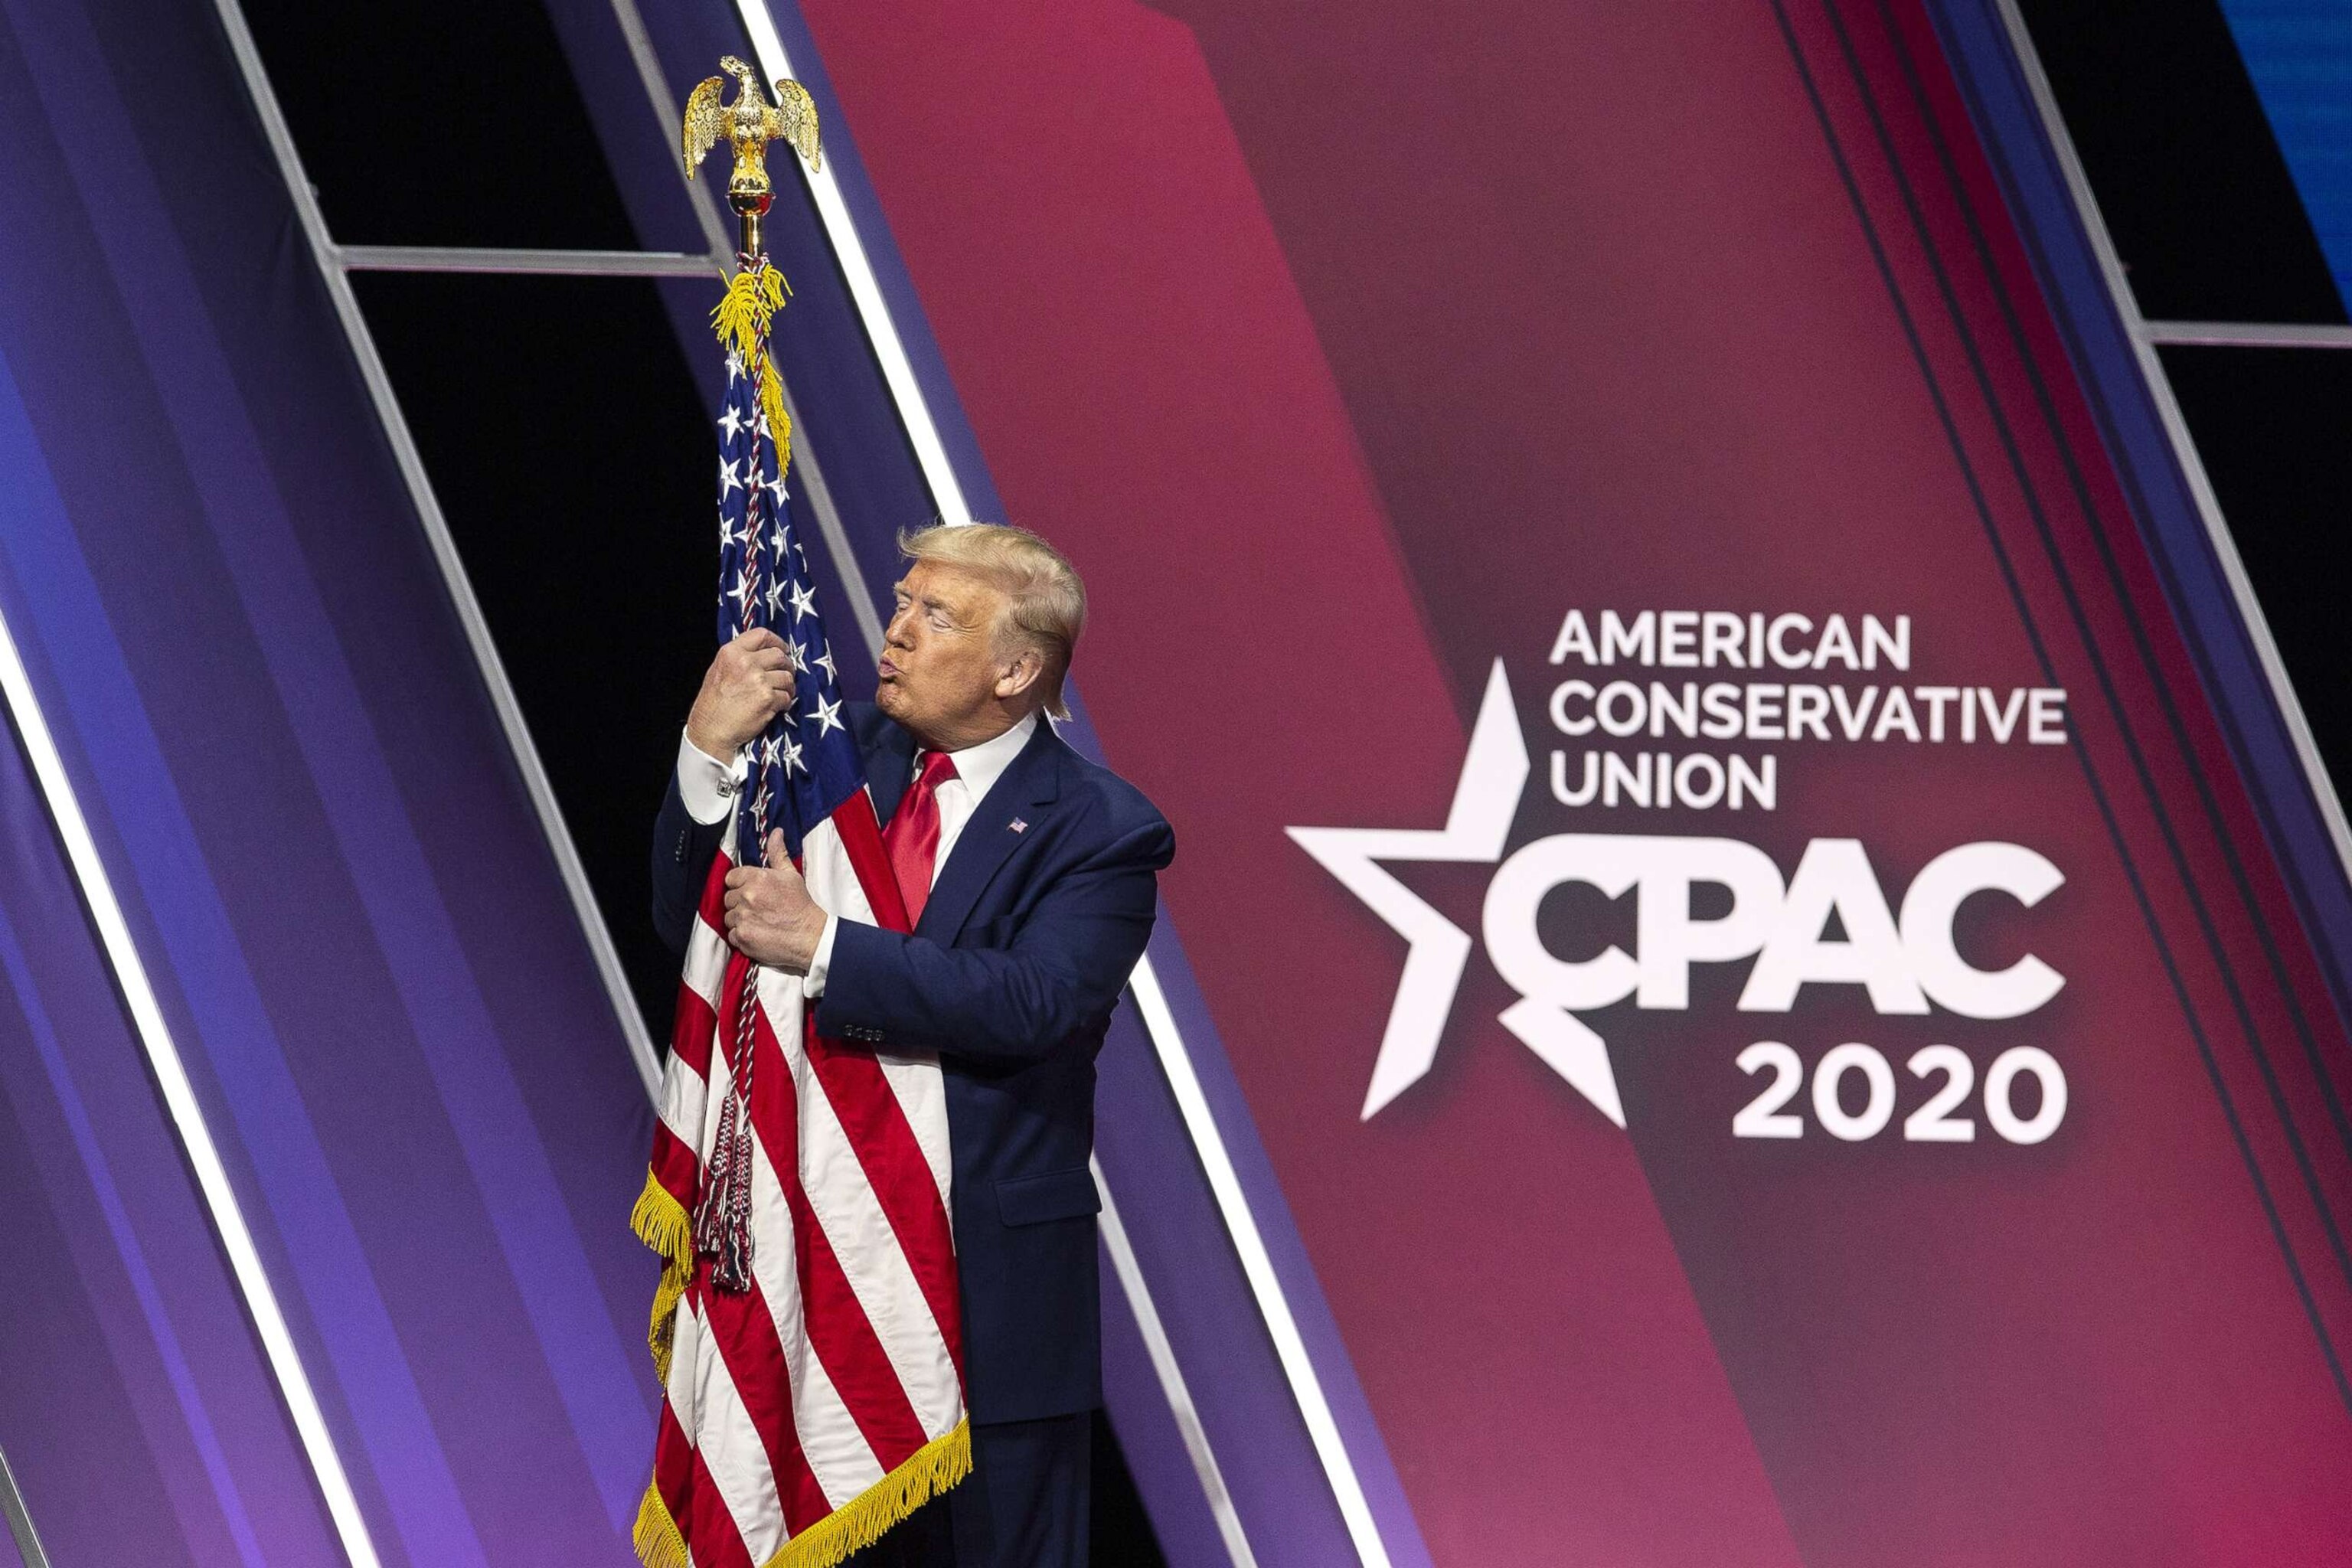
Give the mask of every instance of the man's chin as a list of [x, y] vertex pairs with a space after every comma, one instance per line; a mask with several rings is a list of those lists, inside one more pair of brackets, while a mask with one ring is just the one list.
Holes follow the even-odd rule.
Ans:
[[875, 700], [877, 707], [887, 716], [895, 720], [900, 718], [906, 706], [905, 695], [894, 682], [885, 679], [877, 687]]

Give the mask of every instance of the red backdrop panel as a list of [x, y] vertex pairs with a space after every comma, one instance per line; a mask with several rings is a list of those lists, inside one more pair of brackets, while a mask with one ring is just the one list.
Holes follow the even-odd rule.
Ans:
[[[1909, 7], [1183, 0], [946, 0], [919, 8], [803, 4], [1007, 507], [1077, 559], [1096, 602], [1078, 676], [1111, 760], [1169, 810], [1182, 843], [1167, 899], [1422, 1529], [1438, 1563], [2274, 1563], [2340, 1556], [2352, 1533], [2352, 1425], [2335, 1348], [2352, 1329], [2352, 1268], [2332, 1217], [2352, 1191], [2340, 1096], [2346, 1047], [1931, 36]], [[1477, 944], [1429, 1074], [1370, 1120], [1360, 1117], [1405, 943], [1284, 834], [1288, 826], [1439, 827], [1483, 689], [1501, 660], [1535, 766], [1504, 853], [1555, 835], [1720, 836], [1760, 847], [1787, 879], [1815, 840], [1859, 839], [1890, 908], [1935, 856], [1975, 840], [2022, 845], [2065, 878], [2032, 910], [1997, 894], [1963, 908], [1960, 949], [1989, 970], [2032, 952], [2065, 978], [2054, 999], [2012, 1019], [1880, 1011], [1857, 984], [1808, 984], [1785, 1014], [1740, 1010], [1749, 959], [1694, 965], [1687, 1005], [1592, 1009], [1626, 1111], [1622, 1131], [1496, 1020], [1517, 998]], [[2065, 743], [1944, 741], [1570, 736], [1554, 724], [1553, 688], [1571, 679], [2063, 689]], [[1613, 611], [1910, 617], [1908, 670], [1675, 669], [1548, 658], [1569, 610]], [[1548, 775], [1594, 751], [1773, 758], [1771, 807], [1563, 805]], [[1737, 1138], [1732, 1120], [1765, 1086], [1734, 1058], [1761, 1039], [1787, 1042], [1807, 1069], [1848, 1041], [1892, 1064], [1895, 1107], [1884, 1130], [1848, 1142], [1826, 1125], [1863, 1104], [1860, 1070], [1824, 1116], [1807, 1080], [1798, 1139]], [[2058, 1130], [2032, 1144], [1997, 1134], [1981, 1084], [2016, 1047], [2048, 1052], [2069, 1088]], [[1571, 886], [1543, 903], [1539, 935], [1564, 960], [1637, 949], [1635, 901]], [[1969, 1058], [1971, 1142], [1904, 1136], [1932, 1086], [1904, 1065], [1931, 1043]], [[1402, 879], [1475, 939], [1492, 865], [1403, 867]]]

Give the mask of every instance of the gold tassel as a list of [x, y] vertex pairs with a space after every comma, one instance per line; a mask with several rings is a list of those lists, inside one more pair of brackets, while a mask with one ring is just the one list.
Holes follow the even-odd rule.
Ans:
[[633, 1535], [633, 1545], [645, 1568], [692, 1568], [689, 1553], [681, 1534], [656, 1485], [649, 1483], [641, 1503]]
[[923, 1504], [965, 1479], [972, 1468], [968, 1419], [918, 1451], [863, 1493], [787, 1542], [763, 1568], [835, 1568], [853, 1552], [870, 1544]]
[[783, 305], [791, 290], [780, 271], [763, 260], [753, 269], [739, 270], [730, 281], [726, 293], [711, 315], [719, 341], [732, 349], [746, 366], [759, 366], [760, 399], [777, 445], [779, 479], [782, 478], [790, 465], [792, 424], [783, 405], [781, 375], [765, 347], [772, 317]]
[[670, 1367], [676, 1310], [693, 1271], [694, 1260], [691, 1215], [650, 1172], [631, 1215], [631, 1229], [647, 1247], [661, 1255], [665, 1262], [652, 1308], [647, 1340], [658, 1380], [666, 1385]]

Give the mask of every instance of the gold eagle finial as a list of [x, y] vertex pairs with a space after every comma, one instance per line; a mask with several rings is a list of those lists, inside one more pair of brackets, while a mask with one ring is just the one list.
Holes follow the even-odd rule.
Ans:
[[698, 84], [688, 98], [684, 115], [682, 145], [686, 174], [690, 177], [722, 137], [731, 142], [736, 155], [729, 187], [730, 204], [738, 212], [764, 211], [772, 192], [763, 160], [768, 142], [784, 140], [814, 169], [822, 167], [816, 110], [805, 88], [787, 78], [776, 81], [777, 104], [771, 106], [752, 68], [730, 55], [721, 59], [721, 70], [736, 78], [740, 90], [732, 105], [719, 102], [723, 78], [717, 75]]

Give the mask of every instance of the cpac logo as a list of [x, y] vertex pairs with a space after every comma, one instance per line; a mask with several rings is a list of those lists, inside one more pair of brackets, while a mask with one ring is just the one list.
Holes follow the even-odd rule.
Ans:
[[[1642, 1009], [1686, 1009], [1690, 964], [1757, 958], [1737, 1006], [1743, 1012], [1787, 1013], [1805, 984], [1860, 984], [1879, 1015], [1927, 1015], [1931, 1002], [1968, 1018], [2005, 1020], [2039, 1009], [2063, 985], [2063, 976], [2031, 954], [1997, 972], [1974, 967], [1956, 950], [1951, 922], [1961, 903], [1978, 891], [2001, 891], [2030, 909], [2064, 881], [2048, 858], [2014, 844], [1979, 841], [1947, 851], [1920, 869], [1895, 914], [1856, 839], [1812, 839], [1788, 883], [1762, 849], [1726, 837], [1566, 834], [1529, 842], [1499, 865], [1484, 900], [1483, 933], [1490, 962], [1522, 998], [1498, 1016], [1507, 1028], [1622, 1129], [1625, 1118], [1604, 1041], [1575, 1015], [1633, 998]], [[1430, 1071], [1473, 939], [1378, 865], [1381, 861], [1496, 863], [1531, 766], [1503, 667], [1495, 663], [1445, 826], [1441, 830], [1292, 827], [1289, 836], [1409, 942], [1409, 952], [1361, 1114], [1367, 1120]], [[1541, 944], [1535, 918], [1545, 895], [1565, 882], [1589, 883], [1612, 899], [1637, 888], [1637, 955], [1612, 945], [1590, 960], [1562, 961]], [[1729, 889], [1732, 907], [1718, 918], [1693, 918], [1690, 889], [1701, 882]], [[1822, 936], [1832, 911], [1844, 928], [1843, 941]]]

